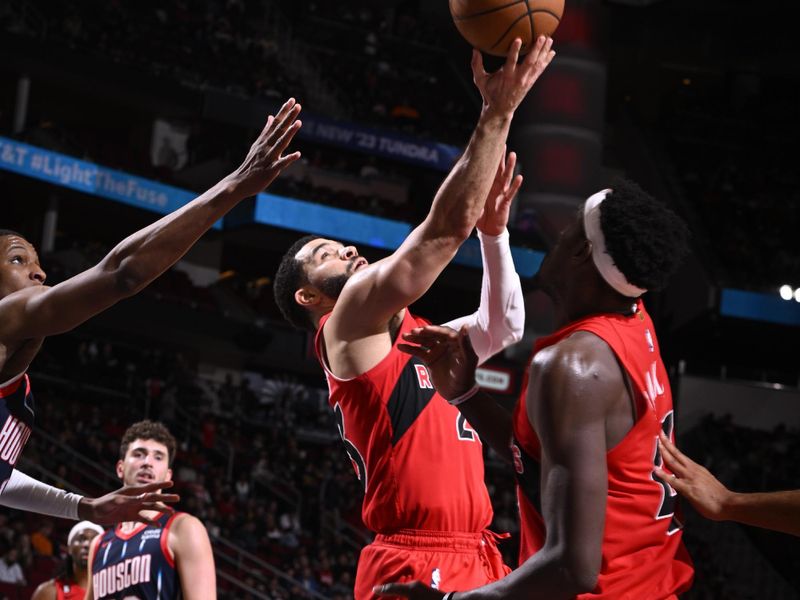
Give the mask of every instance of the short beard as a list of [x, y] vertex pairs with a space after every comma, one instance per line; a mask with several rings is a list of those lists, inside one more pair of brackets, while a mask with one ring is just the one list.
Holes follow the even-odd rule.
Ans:
[[327, 279], [319, 285], [319, 288], [322, 293], [329, 298], [338, 299], [342, 291], [350, 277], [350, 274], [345, 273]]

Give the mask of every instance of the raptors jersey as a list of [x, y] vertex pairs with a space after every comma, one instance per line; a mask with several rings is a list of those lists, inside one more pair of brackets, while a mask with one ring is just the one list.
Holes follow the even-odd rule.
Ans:
[[[600, 574], [594, 591], [578, 598], [629, 599], [633, 600], [670, 598], [689, 588], [693, 575], [691, 561], [682, 543], [681, 525], [675, 514], [675, 491], [653, 473], [654, 467], [663, 465], [657, 443], [660, 430], [672, 438], [674, 421], [671, 391], [651, 320], [640, 300], [632, 316], [609, 314], [591, 316], [566, 326], [552, 335], [538, 340], [533, 354], [579, 331], [590, 332], [604, 340], [612, 349], [631, 382], [638, 420], [623, 439], [607, 453], [608, 488]], [[526, 414], [527, 383], [513, 415], [514, 443], [512, 447], [518, 483], [518, 497], [521, 515], [521, 562], [543, 547], [546, 533], [541, 513], [539, 490], [540, 443]]]
[[84, 600], [86, 592], [83, 588], [78, 585], [73, 581], [67, 581], [66, 579], [56, 578], [55, 580], [56, 596], [56, 600]]
[[408, 330], [430, 323], [413, 316], [407, 310], [392, 349], [378, 364], [358, 377], [345, 380], [335, 377], [329, 370], [324, 359], [323, 331], [329, 315], [322, 317], [315, 345], [318, 358], [325, 369], [330, 394], [329, 399], [342, 439], [364, 491], [362, 518], [366, 526], [377, 533], [389, 533], [402, 529], [466, 532], [482, 532], [492, 520], [492, 509], [485, 484], [481, 442], [457, 409], [449, 404], [435, 392], [427, 369], [420, 360], [398, 350], [396, 344]]
[[0, 386], [0, 494], [2, 493], [18, 459], [24, 447], [30, 436], [34, 420], [34, 401], [28, 374], [22, 374], [10, 381]]
[[96, 544], [91, 569], [94, 600], [112, 599], [117, 600], [173, 600], [181, 598], [181, 588], [173, 557], [167, 546], [170, 526], [181, 513], [163, 513], [155, 519], [156, 525], [142, 524], [130, 532], [124, 534], [119, 527], [105, 531]]

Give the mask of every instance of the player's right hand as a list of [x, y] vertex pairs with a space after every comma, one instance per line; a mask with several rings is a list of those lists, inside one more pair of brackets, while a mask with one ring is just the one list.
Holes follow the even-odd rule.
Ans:
[[421, 359], [429, 369], [432, 382], [438, 393], [447, 400], [457, 398], [475, 386], [475, 376], [478, 358], [472, 347], [466, 327], [458, 331], [445, 326], [429, 325], [424, 327], [415, 328], [403, 335], [403, 339], [411, 344], [401, 343], [397, 344], [398, 349]]
[[142, 511], [159, 511], [170, 510], [165, 503], [174, 503], [180, 500], [179, 495], [162, 493], [161, 490], [172, 487], [173, 481], [164, 481], [132, 486], [125, 486], [115, 491], [98, 498], [82, 498], [78, 508], [79, 518], [103, 525], [113, 525], [123, 522], [138, 521], [153, 524], [153, 520], [142, 514]]
[[504, 65], [494, 73], [487, 73], [484, 69], [482, 56], [479, 50], [473, 50], [472, 63], [473, 79], [483, 98], [483, 114], [488, 116], [511, 117], [530, 89], [551, 62], [556, 53], [552, 49], [552, 38], [539, 35], [534, 46], [518, 65], [519, 53], [523, 43], [519, 37], [512, 42]]
[[243, 198], [252, 196], [259, 193], [269, 186], [282, 171], [300, 157], [300, 152], [282, 155], [303, 123], [298, 118], [302, 106], [296, 102], [294, 98], [290, 98], [283, 105], [276, 116], [269, 116], [264, 128], [251, 147], [243, 162], [226, 180]]

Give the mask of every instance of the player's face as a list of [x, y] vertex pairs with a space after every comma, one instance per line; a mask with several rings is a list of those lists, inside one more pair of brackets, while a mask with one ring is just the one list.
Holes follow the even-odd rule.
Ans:
[[21, 237], [13, 235], [0, 236], [0, 298], [25, 288], [44, 284], [46, 276], [40, 265], [38, 256], [33, 246]]
[[304, 246], [296, 255], [296, 259], [304, 263], [307, 276], [311, 285], [330, 298], [337, 298], [348, 279], [357, 271], [368, 266], [368, 261], [359, 255], [357, 249], [353, 246], [345, 246], [339, 242], [326, 239], [315, 239]]
[[87, 567], [89, 551], [92, 540], [98, 535], [96, 531], [92, 529], [84, 529], [76, 534], [69, 546], [68, 550], [74, 564], [83, 570]]
[[554, 298], [559, 295], [559, 290], [564, 289], [566, 280], [573, 275], [572, 261], [574, 256], [579, 253], [586, 240], [583, 230], [583, 205], [575, 215], [575, 216], [560, 233], [556, 242], [546, 254], [534, 279], [536, 286], [549, 295]]
[[130, 443], [126, 452], [125, 458], [117, 462], [117, 474], [123, 481], [124, 485], [140, 485], [171, 480], [172, 473], [169, 467], [169, 458], [167, 446], [157, 441], [137, 439]]

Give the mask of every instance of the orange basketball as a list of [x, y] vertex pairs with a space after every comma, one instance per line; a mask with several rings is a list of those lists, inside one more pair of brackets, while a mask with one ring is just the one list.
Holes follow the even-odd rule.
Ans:
[[518, 37], [523, 41], [522, 54], [530, 49], [539, 35], [551, 36], [560, 22], [564, 9], [564, 0], [449, 0], [450, 11], [456, 26], [461, 34], [471, 45], [488, 54], [499, 56], [505, 56], [512, 41]]

